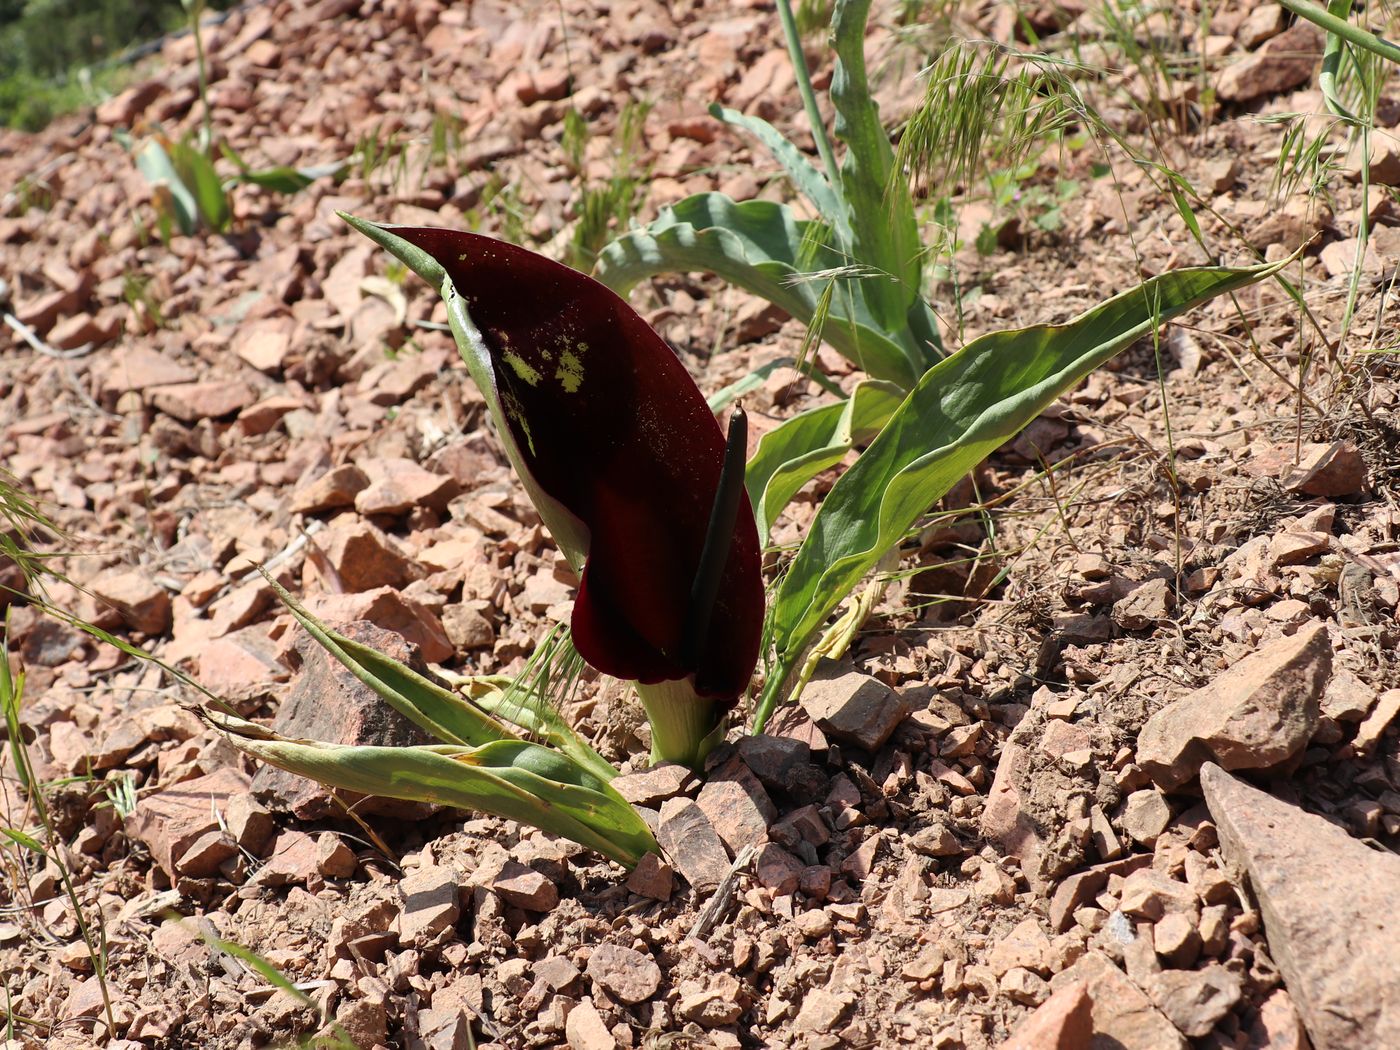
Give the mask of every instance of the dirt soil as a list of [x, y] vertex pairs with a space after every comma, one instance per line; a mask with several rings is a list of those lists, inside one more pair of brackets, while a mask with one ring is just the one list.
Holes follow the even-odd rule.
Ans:
[[[339, 798], [253, 765], [189, 711], [191, 689], [19, 601], [11, 606], [12, 662], [26, 671], [24, 734], [83, 916], [79, 924], [58, 864], [17, 844], [4, 850], [0, 958], [15, 1046], [244, 1047], [342, 1032], [358, 1047], [911, 1047], [983, 1050], [1023, 1029], [1024, 1046], [1205, 1047], [1297, 1047], [1330, 1042], [1312, 1019], [1308, 965], [1343, 966], [1328, 933], [1362, 928], [1340, 859], [1313, 897], [1311, 940], [1292, 942], [1286, 906], [1263, 906], [1272, 863], [1200, 769], [1208, 757], [1293, 806], [1303, 847], [1320, 815], [1384, 863], [1400, 848], [1396, 367], [1387, 312], [1400, 239], [1394, 130], [1378, 129], [1368, 197], [1344, 155], [1320, 196], [1273, 189], [1285, 114], [1324, 112], [1314, 81], [1319, 41], [1272, 6], [1243, 4], [1142, 29], [1205, 70], [1170, 81], [1117, 56], [1087, 90], [1108, 123], [1197, 186], [1203, 251], [1146, 170], [1090, 144], [1049, 151], [1003, 206], [974, 191], [957, 200], [962, 242], [932, 293], [951, 347], [995, 328], [1066, 319], [1147, 275], [1210, 259], [1280, 258], [1313, 239], [1290, 273], [1306, 308], [1270, 282], [1207, 305], [1120, 356], [997, 453], [909, 546], [904, 568], [847, 656], [758, 743], [732, 732], [701, 782], [666, 769], [646, 774], [641, 710], [617, 683], [588, 682], [567, 713], [606, 756], [625, 764], [638, 805], [693, 816], [713, 848], [627, 872], [568, 843], [495, 818]], [[309, 650], [252, 567], [265, 563], [320, 614], [415, 659], [467, 673], [513, 672], [573, 600], [568, 571], [513, 478], [448, 335], [415, 322], [445, 319], [435, 294], [336, 219], [337, 208], [378, 220], [482, 229], [562, 256], [583, 190], [619, 174], [615, 129], [628, 101], [650, 103], [636, 157], [643, 217], [697, 190], [789, 199], [773, 163], [705, 113], [712, 100], [767, 117], [810, 144], [772, 4], [273, 1], [242, 8], [206, 31], [212, 127], [252, 165], [331, 163], [376, 140], [394, 159], [286, 196], [239, 186], [231, 234], [159, 239], [151, 190], [115, 132], [182, 134], [200, 123], [193, 40], [173, 39], [130, 91], [35, 135], [0, 132], [0, 265], [14, 313], [43, 341], [39, 350], [8, 330], [0, 367], [0, 461], [78, 539], [50, 598], [181, 668], [248, 716], [333, 740], [411, 740], [414, 735]], [[659, 279], [633, 298], [710, 392], [797, 348], [803, 327], [705, 276]], [[937, 32], [899, 27], [897, 5], [878, 4], [868, 44], [887, 119], [909, 112]], [[790, 368], [776, 372], [746, 402], [760, 431], [824, 396]], [[0, 791], [3, 824], [46, 836], [6, 749]], [[1349, 339], [1338, 345], [1362, 210], [1374, 224]], [[1101, 37], [1093, 18], [1047, 4], [1028, 15], [1041, 33]], [[1010, 6], [985, 3], [959, 12], [967, 36], [1011, 38]], [[774, 540], [797, 541], [832, 479], [824, 475], [791, 506]], [[590, 124], [580, 171], [560, 143], [570, 107]], [[298, 985], [299, 1000], [230, 945], [256, 953]], [[985, 255], [971, 247], [984, 223], [1007, 221]], [[831, 65], [816, 36], [807, 48], [821, 88]], [[849, 384], [850, 366], [822, 349], [820, 364]]]

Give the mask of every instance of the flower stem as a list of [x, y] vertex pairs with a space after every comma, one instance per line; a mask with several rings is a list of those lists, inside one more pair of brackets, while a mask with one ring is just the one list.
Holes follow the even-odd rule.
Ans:
[[674, 762], [698, 769], [709, 752], [723, 735], [724, 718], [715, 701], [695, 694], [692, 679], [683, 679], [649, 685], [635, 684], [648, 718], [652, 733], [652, 762]]

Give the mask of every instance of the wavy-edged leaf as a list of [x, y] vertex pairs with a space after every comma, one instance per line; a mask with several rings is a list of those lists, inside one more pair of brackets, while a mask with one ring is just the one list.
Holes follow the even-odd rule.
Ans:
[[[865, 30], [871, 0], [837, 0], [832, 21], [832, 44], [837, 56], [830, 91], [835, 111], [834, 134], [848, 146], [842, 162], [843, 195], [849, 207], [854, 261], [873, 267], [882, 274], [861, 281], [861, 290], [874, 316], [889, 331], [902, 329], [908, 322], [908, 312], [921, 294], [921, 247], [908, 181], [895, 166], [893, 148], [870, 93], [864, 56]], [[936, 362], [936, 356], [927, 356], [922, 363], [927, 367]]]
[[929, 370], [854, 465], [840, 477], [822, 504], [771, 606], [771, 629], [778, 664], [755, 714], [755, 731], [762, 729], [789, 672], [829, 614], [931, 505], [987, 455], [1016, 434], [1065, 391], [1155, 326], [1209, 299], [1271, 276], [1286, 265], [1288, 261], [1247, 268], [1202, 267], [1169, 272], [1104, 302], [1069, 323], [990, 333], [973, 341]]
[[443, 676], [469, 703], [495, 718], [509, 723], [522, 731], [528, 739], [559, 751], [574, 760], [604, 781], [610, 781], [617, 776], [617, 771], [582, 738], [564, 719], [555, 705], [534, 690], [507, 676], [496, 675], [464, 676], [444, 671]]
[[709, 107], [709, 112], [717, 119], [747, 132], [764, 147], [783, 169], [799, 192], [808, 200], [827, 223], [838, 231], [843, 241], [849, 243], [850, 235], [847, 211], [837, 189], [832, 187], [823, 174], [808, 160], [807, 156], [767, 121], [715, 103]]
[[364, 794], [453, 806], [514, 820], [568, 838], [631, 868], [647, 852], [660, 852], [650, 831], [635, 810], [607, 783], [569, 758], [537, 744], [507, 739], [475, 747], [436, 745], [405, 747], [350, 746], [281, 737], [263, 726], [230, 716], [207, 714], [213, 723], [228, 732], [231, 743], [259, 760], [326, 785]]
[[[593, 275], [624, 296], [638, 281], [664, 272], [710, 272], [776, 305], [804, 324], [810, 323], [817, 310], [822, 281], [813, 278], [813, 271], [844, 267], [848, 261], [830, 248], [820, 248], [812, 259], [802, 257], [812, 223], [797, 219], [786, 205], [762, 200], [739, 202], [716, 192], [693, 195], [663, 210], [650, 225], [623, 235], [601, 250]], [[846, 287], [852, 294], [833, 295], [822, 338], [874, 378], [889, 380], [906, 388], [912, 385], [927, 366], [928, 351], [915, 345], [904, 323], [887, 330], [876, 323], [862, 294]]]
[[172, 205], [174, 216], [181, 232], [188, 236], [196, 231], [200, 222], [198, 206], [193, 195], [182, 179], [165, 147], [157, 139], [149, 139], [137, 151], [134, 158], [138, 169], [151, 185], [158, 190], [163, 189]]
[[605, 674], [646, 684], [692, 678], [697, 695], [731, 704], [748, 685], [760, 646], [764, 602], [759, 545], [751, 514], [741, 508], [722, 566], [721, 582], [702, 647], [693, 652], [685, 643], [688, 612], [725, 457], [726, 437], [679, 358], [621, 297], [585, 274], [509, 243], [473, 234], [432, 228], [380, 226], [344, 217], [440, 289], [460, 351], [484, 397], [515, 468], [546, 524], [582, 576], [571, 622], [572, 641], [585, 660]]
[[761, 438], [746, 471], [746, 483], [758, 524], [760, 538], [766, 541], [775, 520], [797, 492], [818, 473], [839, 463], [854, 445], [873, 439], [905, 397], [905, 392], [893, 384], [876, 380], [859, 382], [846, 400], [813, 408], [788, 419]]

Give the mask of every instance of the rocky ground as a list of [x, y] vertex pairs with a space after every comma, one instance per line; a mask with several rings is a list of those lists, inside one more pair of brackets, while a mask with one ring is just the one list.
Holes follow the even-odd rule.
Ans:
[[[3, 824], [47, 838], [48, 859], [16, 844], [4, 850], [0, 953], [13, 1046], [237, 1047], [343, 1030], [357, 1047], [921, 1047], [1324, 1048], [1400, 1046], [1400, 680], [1395, 657], [1400, 571], [1395, 365], [1388, 298], [1400, 239], [1394, 130], [1378, 128], [1364, 191], [1357, 161], [1339, 156], [1317, 196], [1274, 190], [1286, 114], [1323, 112], [1313, 81], [1321, 41], [1272, 5], [1230, 4], [1205, 21], [1154, 16], [1139, 35], [1195, 62], [1178, 80], [1114, 52], [1094, 17], [1047, 6], [1027, 15], [1050, 47], [1073, 36], [1111, 60], [1090, 91], [1105, 120], [1192, 180], [1207, 250], [1233, 260], [1312, 245], [1290, 273], [1307, 309], [1273, 283], [1201, 309], [1091, 378], [991, 460], [922, 540], [853, 649], [760, 739], [731, 735], [700, 779], [674, 767], [645, 771], [641, 712], [617, 685], [590, 681], [567, 711], [586, 737], [629, 769], [618, 788], [655, 814], [667, 854], [630, 874], [568, 844], [500, 820], [336, 796], [249, 763], [189, 711], [189, 688], [19, 601], [10, 606], [12, 659], [27, 672], [24, 741], [51, 803], [49, 838], [6, 750], [0, 787]], [[787, 197], [769, 162], [704, 114], [713, 99], [791, 125], [802, 121], [772, 5], [540, 4], [274, 0], [240, 9], [206, 34], [213, 127], [253, 165], [329, 163], [377, 141], [394, 159], [284, 197], [240, 186], [230, 235], [157, 238], [151, 190], [114, 134], [198, 125], [193, 41], [171, 40], [146, 80], [37, 136], [0, 133], [0, 258], [14, 313], [42, 343], [12, 339], [0, 360], [0, 457], [76, 539], [51, 599], [186, 670], [209, 690], [294, 736], [407, 742], [414, 736], [298, 636], [253, 567], [264, 562], [317, 613], [402, 656], [467, 672], [514, 671], [572, 599], [569, 575], [513, 479], [447, 336], [413, 322], [442, 316], [433, 296], [333, 215], [480, 228], [562, 253], [583, 191], [634, 167], [644, 216], [695, 190]], [[1122, 155], [1074, 145], [1047, 153], [1013, 198], [957, 201], [964, 242], [934, 295], [952, 346], [990, 328], [1067, 318], [1145, 274], [1202, 260], [1171, 199]], [[671, 277], [637, 293], [637, 303], [711, 391], [796, 348], [802, 328], [706, 277]], [[881, 9], [869, 42], [888, 116], [907, 111], [935, 31], [912, 30]], [[759, 429], [819, 399], [797, 373], [780, 369], [747, 402]], [[982, 4], [958, 15], [965, 34], [1009, 38], [1019, 24], [1009, 5]], [[1340, 339], [1361, 213], [1374, 223], [1349, 337]], [[620, 158], [616, 129], [630, 103], [650, 103], [634, 158]], [[775, 535], [797, 538], [831, 478], [804, 492]], [[588, 118], [590, 135], [577, 165], [562, 142], [570, 108]], [[1009, 220], [986, 256], [970, 247], [984, 222]], [[276, 966], [300, 992], [281, 991], [236, 945]], [[818, 86], [831, 67], [814, 38]]]

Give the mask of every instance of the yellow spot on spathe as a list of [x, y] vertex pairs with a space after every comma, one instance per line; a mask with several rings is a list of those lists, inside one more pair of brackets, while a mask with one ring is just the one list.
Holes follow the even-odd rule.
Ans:
[[583, 363], [573, 351], [566, 351], [561, 355], [559, 367], [554, 377], [559, 380], [566, 393], [576, 393], [580, 387], [583, 379]]
[[531, 365], [513, 351], [508, 351], [503, 355], [505, 361], [520, 379], [531, 386], [537, 386], [541, 377], [539, 372]]

